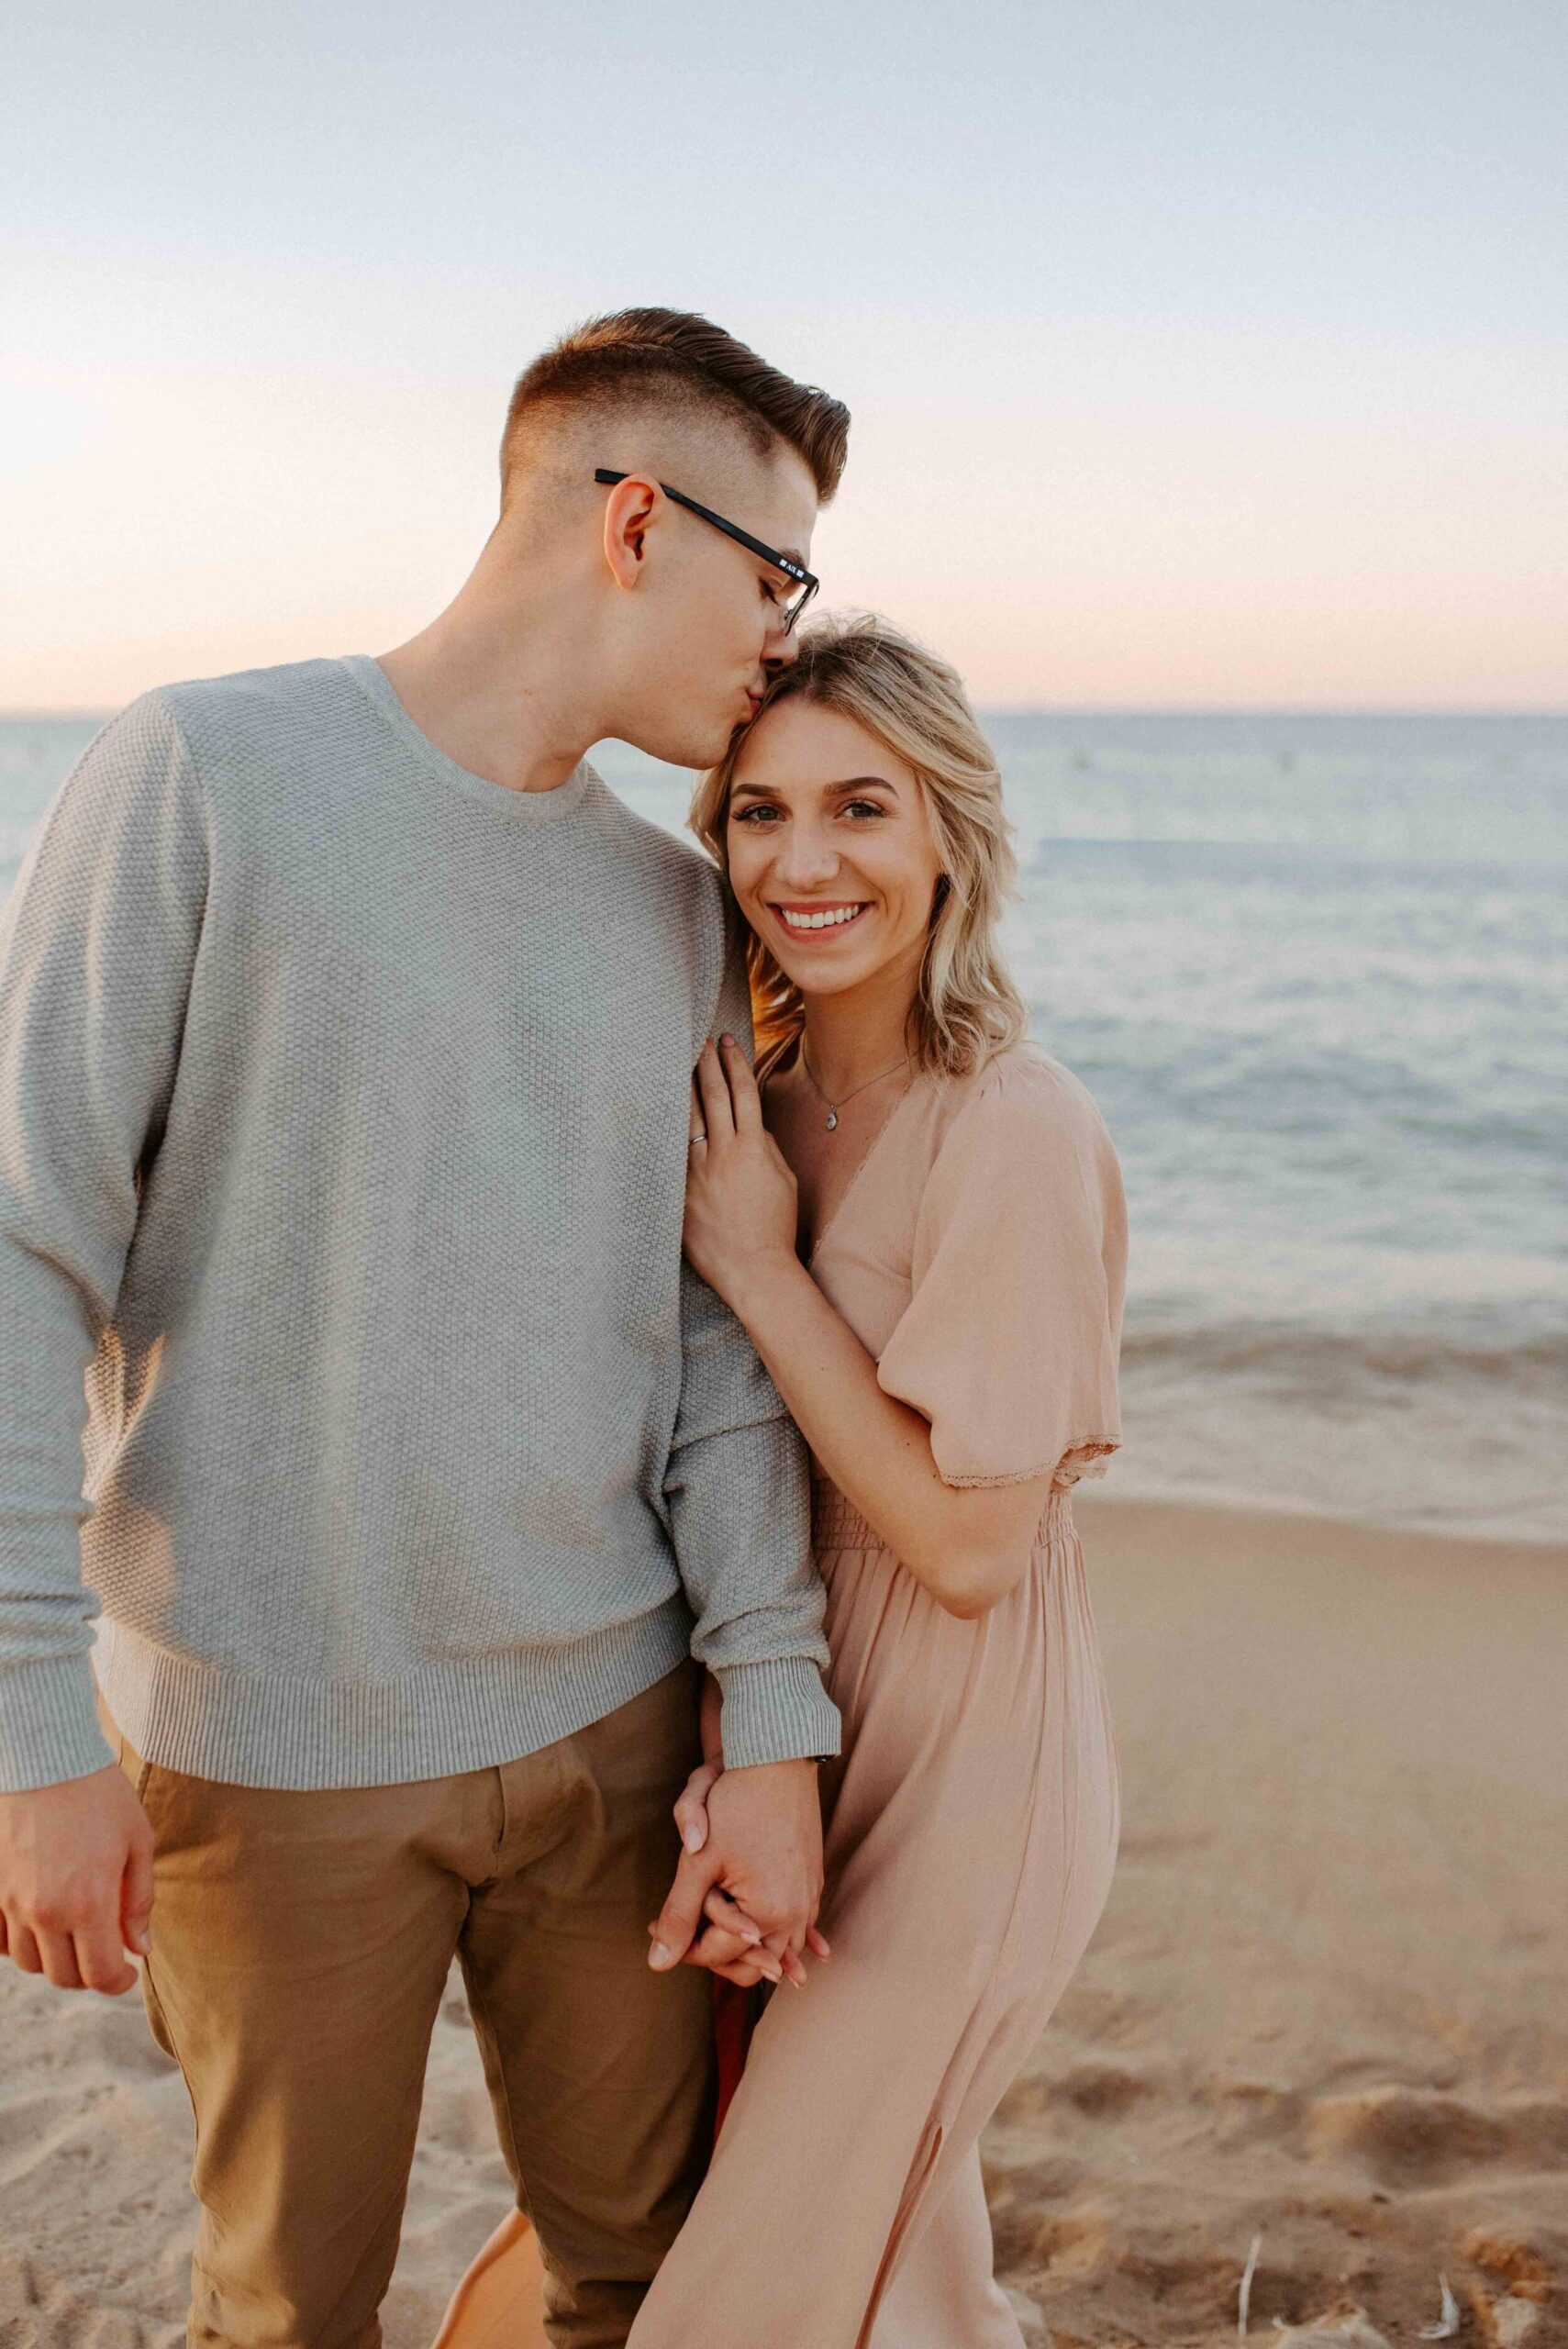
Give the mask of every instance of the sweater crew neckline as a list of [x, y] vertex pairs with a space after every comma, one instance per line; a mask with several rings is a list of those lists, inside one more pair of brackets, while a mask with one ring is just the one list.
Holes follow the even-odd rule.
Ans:
[[580, 761], [563, 784], [545, 791], [515, 789], [474, 774], [448, 756], [417, 727], [402, 704], [379, 662], [368, 654], [341, 655], [340, 664], [388, 729], [433, 781], [459, 791], [469, 799], [489, 806], [508, 822], [536, 824], [560, 819], [577, 810], [598, 778], [585, 759]]

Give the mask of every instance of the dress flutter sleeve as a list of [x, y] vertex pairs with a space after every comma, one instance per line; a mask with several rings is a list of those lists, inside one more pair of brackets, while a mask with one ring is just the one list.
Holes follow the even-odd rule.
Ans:
[[1124, 1194], [1115, 1150], [1095, 1106], [1078, 1080], [1054, 1063], [1019, 1054], [992, 1065], [955, 1117], [938, 1152], [920, 1201], [913, 1247], [911, 1300], [881, 1354], [877, 1376], [883, 1390], [917, 1409], [930, 1423], [933, 1457], [943, 1482], [954, 1486], [1001, 1486], [1051, 1474], [1057, 1486], [1104, 1474], [1106, 1459], [1120, 1442], [1118, 1366], [1126, 1269], [1127, 1227]]

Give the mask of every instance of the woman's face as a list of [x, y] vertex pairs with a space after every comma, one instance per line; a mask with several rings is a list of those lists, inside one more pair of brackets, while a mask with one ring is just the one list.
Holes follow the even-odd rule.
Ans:
[[786, 974], [806, 996], [843, 993], [906, 968], [913, 989], [928, 937], [940, 865], [921, 788], [914, 772], [852, 718], [794, 696], [766, 712], [747, 737], [734, 771], [726, 829], [730, 882], [747, 919]]

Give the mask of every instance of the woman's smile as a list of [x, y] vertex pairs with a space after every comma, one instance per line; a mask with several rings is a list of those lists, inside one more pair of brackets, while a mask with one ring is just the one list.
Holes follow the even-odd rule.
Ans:
[[740, 908], [788, 981], [817, 994], [839, 996], [906, 966], [911, 990], [929, 932], [940, 867], [919, 775], [881, 739], [846, 712], [787, 696], [763, 711], [737, 753], [726, 820], [726, 866]]
[[871, 907], [870, 900], [849, 900], [828, 903], [803, 901], [784, 903], [770, 900], [770, 908], [794, 936], [834, 937], [851, 928]]

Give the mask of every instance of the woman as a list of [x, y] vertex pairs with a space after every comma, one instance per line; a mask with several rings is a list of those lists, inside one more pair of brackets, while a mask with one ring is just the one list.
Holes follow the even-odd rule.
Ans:
[[[693, 827], [722, 863], [750, 928], [761, 1088], [733, 1041], [706, 1051], [694, 1093], [686, 1252], [743, 1321], [813, 1452], [814, 1543], [827, 1589], [831, 1690], [844, 1715], [844, 1753], [823, 1770], [827, 1887], [820, 1925], [832, 1952], [801, 1995], [772, 1995], [761, 2018], [704, 2187], [631, 2331], [635, 2349], [1018, 2349], [1022, 2335], [993, 2274], [977, 2139], [1078, 1963], [1108, 1892], [1118, 1829], [1117, 1767], [1069, 1487], [1114, 1449], [1126, 1224], [1117, 1162], [1095, 1108], [1077, 1079], [1024, 1041], [1024, 1010], [999, 963], [995, 933], [1012, 864], [995, 763], [951, 670], [875, 619], [823, 625], [696, 795]], [[700, 1957], [740, 1984], [777, 1978], [778, 1965], [717, 1923]], [[700, 1833], [709, 1771], [697, 1773], [678, 1814]]]

